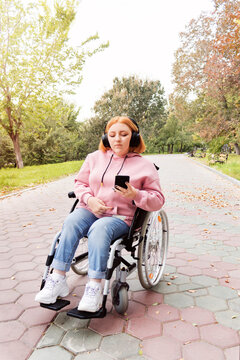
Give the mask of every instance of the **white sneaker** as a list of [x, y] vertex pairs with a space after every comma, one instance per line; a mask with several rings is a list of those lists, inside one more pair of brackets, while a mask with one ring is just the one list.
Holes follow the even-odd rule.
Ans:
[[102, 301], [101, 290], [101, 284], [96, 282], [90, 282], [86, 284], [86, 285], [84, 294], [78, 306], [78, 310], [81, 311], [95, 312], [99, 310], [101, 306]]
[[57, 297], [64, 297], [68, 295], [69, 293], [69, 289], [65, 278], [62, 280], [57, 280], [53, 279], [52, 275], [49, 275], [46, 280], [46, 282], [42, 290], [36, 295], [35, 300], [35, 301], [46, 304], [51, 304], [56, 302]]

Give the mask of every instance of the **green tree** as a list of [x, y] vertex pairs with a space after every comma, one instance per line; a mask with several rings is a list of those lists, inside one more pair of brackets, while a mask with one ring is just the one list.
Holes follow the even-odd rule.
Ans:
[[187, 132], [184, 128], [182, 128], [181, 124], [174, 114], [170, 113], [164, 126], [160, 131], [160, 132], [157, 143], [159, 148], [164, 152], [165, 146], [167, 146], [167, 149], [168, 153], [173, 153], [173, 151], [175, 151], [182, 152], [188, 150], [190, 146], [191, 148], [192, 142], [192, 138], [191, 133]]
[[193, 93], [197, 98], [196, 102], [201, 106], [201, 115], [196, 117], [197, 128], [208, 142], [216, 137], [228, 137], [229, 141], [233, 141], [237, 153], [240, 153], [239, 146], [239, 126], [240, 110], [239, 112], [240, 98], [239, 94], [240, 90], [240, 64], [239, 60], [240, 56], [240, 44], [239, 40], [240, 28], [239, 12], [240, 4], [240, 0], [213, 0], [214, 4], [214, 10], [209, 14], [202, 14], [197, 20], [192, 20], [181, 35], [182, 46], [176, 51], [173, 68], [174, 82], [176, 86], [174, 93], [185, 97]]
[[40, 120], [33, 126], [25, 126], [20, 137], [24, 162], [28, 165], [51, 163], [73, 160], [78, 159], [77, 152], [79, 137], [79, 124], [77, 121], [78, 112], [72, 104], [68, 104], [64, 101], [54, 96], [49, 103], [39, 102], [34, 104], [34, 112], [38, 114]]
[[1, 168], [5, 166], [15, 166], [15, 159], [14, 152], [12, 146], [11, 140], [10, 139], [4, 132], [0, 130], [0, 168]]
[[157, 135], [155, 129], [159, 130], [164, 125], [166, 117], [166, 112], [165, 108], [166, 104], [166, 100], [164, 95], [164, 91], [161, 85], [160, 81], [142, 80], [135, 76], [131, 76], [127, 78], [123, 77], [122, 79], [116, 78], [113, 81], [113, 87], [102, 96], [94, 105], [94, 109], [98, 122], [97, 135], [102, 134], [104, 126], [111, 117], [119, 115], [126, 115], [135, 119], [139, 125], [147, 146], [152, 146], [153, 142]]
[[46, 102], [50, 95], [72, 93], [76, 85], [80, 85], [83, 65], [87, 57], [92, 55], [96, 52], [104, 49], [109, 44], [102, 44], [89, 51], [88, 46], [92, 41], [98, 39], [98, 35], [92, 36], [87, 39], [77, 48], [70, 47], [68, 40], [68, 33], [75, 16], [77, 5], [77, 0], [55, 1], [52, 7], [47, 0], [31, 2], [20, 2], [16, 0], [2, 0], [0, 4], [0, 118], [0, 124], [12, 140], [16, 159], [17, 167], [22, 168], [23, 164], [19, 140], [22, 127], [38, 120], [37, 114], [32, 111], [33, 104], [41, 99]]

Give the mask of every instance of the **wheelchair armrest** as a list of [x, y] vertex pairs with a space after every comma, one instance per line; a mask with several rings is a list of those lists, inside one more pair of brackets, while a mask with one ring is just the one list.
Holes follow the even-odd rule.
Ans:
[[132, 236], [135, 230], [139, 229], [142, 226], [146, 216], [146, 214], [149, 212], [140, 208], [137, 208], [136, 210], [131, 224], [130, 227], [128, 235], [128, 239], [130, 239]]
[[76, 196], [74, 192], [75, 191], [72, 191], [68, 193], [68, 197], [71, 198], [76, 198]]

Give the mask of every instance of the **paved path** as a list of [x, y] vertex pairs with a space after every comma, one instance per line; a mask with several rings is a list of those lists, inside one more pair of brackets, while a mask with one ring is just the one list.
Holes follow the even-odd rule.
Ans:
[[[66, 310], [56, 314], [40, 307], [34, 301], [34, 297], [39, 288], [46, 256], [54, 235], [59, 229], [72, 203], [66, 196], [67, 192], [72, 189], [73, 180], [72, 176], [0, 201], [1, 236], [0, 245], [0, 359], [5, 360], [46, 360], [50, 359], [67, 360], [153, 359], [160, 360], [239, 360], [240, 331], [240, 187], [195, 163], [191, 159], [176, 155], [150, 157], [160, 168], [160, 178], [166, 198], [165, 209], [168, 213], [170, 226], [170, 244], [167, 264], [163, 280], [153, 291], [142, 290], [135, 273], [130, 279], [129, 308], [125, 316], [119, 316], [108, 301], [108, 313], [107, 318], [84, 321], [66, 317]], [[71, 290], [69, 297], [72, 307], [76, 306], [83, 291], [86, 279], [70, 272], [68, 278]]]

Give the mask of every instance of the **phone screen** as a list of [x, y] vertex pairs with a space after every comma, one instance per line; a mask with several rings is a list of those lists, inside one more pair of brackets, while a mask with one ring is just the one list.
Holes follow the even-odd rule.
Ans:
[[126, 186], [125, 182], [129, 182], [130, 178], [129, 176], [123, 175], [116, 175], [115, 180], [115, 186], [117, 185], [123, 188], [127, 189], [127, 184]]

